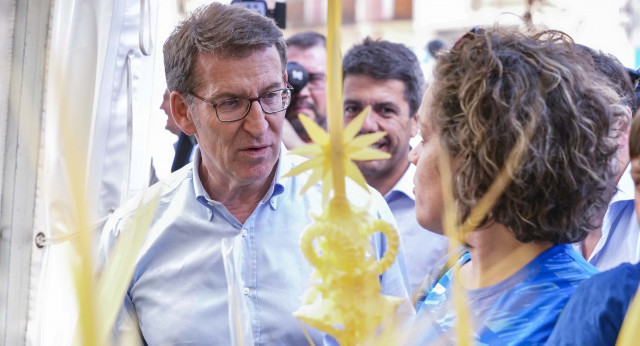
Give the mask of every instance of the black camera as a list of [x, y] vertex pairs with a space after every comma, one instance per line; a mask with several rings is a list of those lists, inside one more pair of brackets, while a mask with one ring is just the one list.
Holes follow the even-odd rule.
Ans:
[[277, 26], [282, 29], [286, 29], [286, 3], [282, 2], [276, 2], [274, 9], [269, 9], [265, 1], [263, 0], [233, 0], [230, 4], [238, 4], [243, 6], [249, 9], [256, 11], [261, 14], [275, 20]]
[[293, 88], [292, 95], [297, 95], [306, 85], [309, 81], [309, 75], [307, 70], [300, 64], [292, 61], [287, 63], [287, 68], [288, 82]]

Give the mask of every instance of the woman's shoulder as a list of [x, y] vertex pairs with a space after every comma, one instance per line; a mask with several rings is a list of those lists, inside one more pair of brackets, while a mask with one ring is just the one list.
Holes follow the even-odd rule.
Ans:
[[589, 263], [569, 244], [560, 244], [554, 246], [541, 255], [537, 259], [543, 274], [554, 275], [552, 276], [564, 278], [573, 282], [585, 280], [599, 272], [594, 266]]

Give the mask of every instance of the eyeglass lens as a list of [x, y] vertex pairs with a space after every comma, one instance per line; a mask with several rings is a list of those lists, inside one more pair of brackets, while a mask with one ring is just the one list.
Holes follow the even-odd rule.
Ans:
[[[217, 104], [216, 107], [217, 114], [221, 121], [231, 121], [243, 118], [248, 112], [254, 99], [232, 99], [228, 100], [225, 100]], [[287, 108], [289, 104], [291, 94], [289, 89], [282, 89], [269, 92], [259, 96], [257, 99], [263, 111], [269, 114], [279, 112]]]
[[308, 84], [311, 89], [324, 89], [326, 85], [326, 75], [323, 73], [309, 73], [309, 80]]

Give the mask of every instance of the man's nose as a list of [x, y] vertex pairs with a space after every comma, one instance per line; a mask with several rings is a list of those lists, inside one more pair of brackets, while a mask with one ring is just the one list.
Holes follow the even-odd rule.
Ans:
[[251, 107], [248, 114], [243, 120], [243, 129], [248, 132], [255, 137], [259, 137], [265, 134], [269, 126], [268, 122], [266, 118], [267, 114], [263, 110], [261, 106], [257, 100], [251, 102]]
[[361, 128], [361, 132], [367, 133], [380, 131], [380, 128], [378, 122], [378, 115], [374, 112], [376, 111], [371, 110], [365, 118], [365, 119]]
[[303, 87], [297, 95], [297, 97], [301, 99], [305, 98], [310, 99], [311, 97], [311, 92], [309, 86], [309, 84], [308, 84], [304, 87]]

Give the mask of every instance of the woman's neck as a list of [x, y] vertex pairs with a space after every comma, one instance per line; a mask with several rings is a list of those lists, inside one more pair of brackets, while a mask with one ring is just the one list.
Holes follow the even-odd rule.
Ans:
[[516, 240], [512, 232], [504, 226], [499, 224], [494, 224], [488, 227], [476, 230], [467, 236], [466, 241], [472, 259], [461, 267], [461, 277], [463, 286], [468, 289], [476, 289], [497, 284], [515, 273], [540, 254], [554, 245], [550, 242], [540, 243], [523, 243]]

